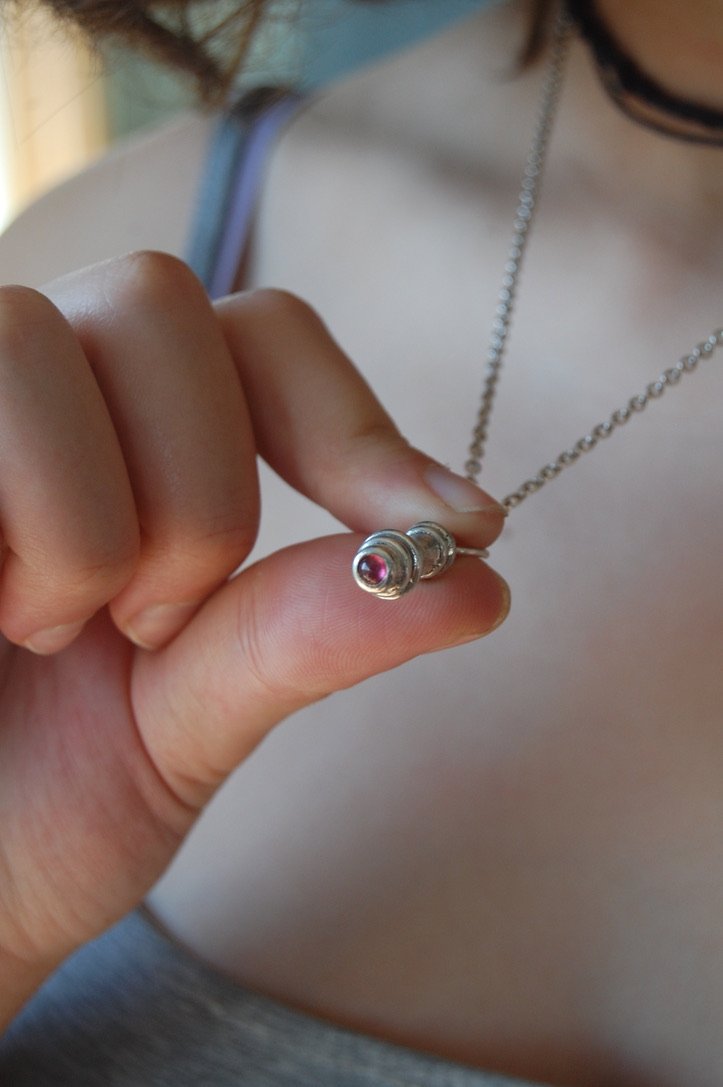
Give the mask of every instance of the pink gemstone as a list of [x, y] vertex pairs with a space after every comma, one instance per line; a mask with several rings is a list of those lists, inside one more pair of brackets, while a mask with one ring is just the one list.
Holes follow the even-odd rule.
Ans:
[[384, 584], [388, 577], [389, 573], [389, 568], [387, 563], [381, 556], [374, 554], [370, 554], [362, 557], [357, 566], [358, 574], [365, 583], [373, 587], [378, 587]]

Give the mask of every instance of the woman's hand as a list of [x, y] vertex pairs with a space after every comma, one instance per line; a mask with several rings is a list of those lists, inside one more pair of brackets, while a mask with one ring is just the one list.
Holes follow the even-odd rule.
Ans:
[[0, 623], [0, 975], [5, 978], [0, 1008], [6, 1019], [57, 962], [133, 908], [160, 874], [212, 792], [277, 722], [301, 706], [419, 654], [481, 636], [497, 624], [508, 608], [504, 582], [474, 559], [460, 559], [448, 574], [391, 605], [361, 593], [351, 579], [350, 564], [359, 539], [347, 534], [312, 541], [274, 553], [229, 580], [251, 551], [259, 519], [257, 451], [290, 483], [356, 531], [406, 526], [423, 517], [440, 521], [471, 546], [486, 546], [500, 532], [504, 515], [490, 498], [409, 447], [311, 309], [290, 295], [269, 291], [233, 296], [213, 305], [184, 264], [163, 254], [137, 253], [62, 278], [40, 293], [20, 287], [0, 288], [0, 523], [3, 545]]

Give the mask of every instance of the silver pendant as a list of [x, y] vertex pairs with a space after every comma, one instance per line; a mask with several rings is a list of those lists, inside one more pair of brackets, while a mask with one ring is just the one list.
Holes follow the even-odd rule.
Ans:
[[384, 530], [375, 533], [366, 538], [354, 557], [352, 571], [358, 587], [383, 599], [397, 599], [416, 585], [419, 581], [435, 577], [449, 569], [459, 554], [488, 558], [488, 550], [458, 547], [453, 535], [437, 522], [425, 521], [414, 524], [407, 532]]

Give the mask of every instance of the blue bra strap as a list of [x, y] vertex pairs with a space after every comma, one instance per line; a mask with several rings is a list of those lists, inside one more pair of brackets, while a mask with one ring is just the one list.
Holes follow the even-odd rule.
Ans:
[[244, 100], [226, 113], [217, 125], [209, 149], [196, 202], [186, 253], [186, 261], [203, 282], [212, 298], [221, 297], [232, 290], [247, 242], [269, 152], [280, 129], [304, 100], [301, 96], [289, 93], [256, 111], [249, 108], [248, 100]]

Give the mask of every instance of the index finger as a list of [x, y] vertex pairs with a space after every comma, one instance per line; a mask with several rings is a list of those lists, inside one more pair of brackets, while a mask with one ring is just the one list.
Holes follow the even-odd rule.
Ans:
[[314, 310], [292, 294], [275, 290], [260, 290], [228, 297], [216, 303], [216, 310], [243, 383], [261, 456], [293, 487], [331, 512], [343, 523], [359, 532], [381, 527], [405, 527], [421, 518], [440, 522], [465, 544], [486, 547], [499, 535], [504, 523], [505, 509], [488, 494], [408, 444], [360, 374], [331, 336]]

